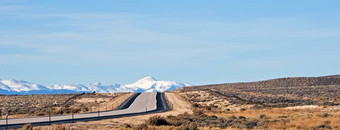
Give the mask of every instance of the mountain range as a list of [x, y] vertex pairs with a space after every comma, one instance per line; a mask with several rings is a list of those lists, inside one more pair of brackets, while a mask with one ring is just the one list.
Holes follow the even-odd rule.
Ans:
[[154, 78], [150, 76], [151, 77], [145, 77], [132, 84], [127, 84], [123, 85], [119, 84], [109, 85], [104, 85], [99, 82], [92, 84], [85, 85], [81, 84], [63, 85], [59, 84], [47, 86], [39, 85], [41, 84], [36, 84], [21, 80], [0, 80], [0, 94], [51, 94], [70, 93], [91, 92], [96, 91], [94, 92], [104, 93], [127, 92], [161, 92], [168, 91], [183, 87], [192, 86], [187, 83], [183, 83], [172, 81], [159, 81]]

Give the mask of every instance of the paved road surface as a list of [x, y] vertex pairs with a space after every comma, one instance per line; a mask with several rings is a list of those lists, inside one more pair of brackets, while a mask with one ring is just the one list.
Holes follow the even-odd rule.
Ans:
[[[99, 115], [101, 117], [113, 117], [121, 115], [128, 115], [140, 113], [143, 113], [147, 111], [152, 112], [150, 111], [155, 111], [157, 108], [157, 98], [156, 100], [157, 93], [155, 92], [150, 92], [146, 93], [141, 93], [127, 109], [117, 110], [112, 111], [100, 112]], [[21, 124], [32, 123], [47, 123], [49, 122], [49, 118], [48, 116], [46, 117], [25, 118], [17, 119], [9, 119], [8, 122], [9, 125]], [[74, 114], [74, 120], [89, 119], [98, 117], [98, 113], [85, 113], [81, 114]], [[51, 116], [51, 121], [56, 122], [61, 121], [72, 120], [72, 115], [64, 115], [62, 116]], [[2, 119], [4, 120], [0, 120], [0, 130], [5, 124], [6, 126], [6, 120]]]

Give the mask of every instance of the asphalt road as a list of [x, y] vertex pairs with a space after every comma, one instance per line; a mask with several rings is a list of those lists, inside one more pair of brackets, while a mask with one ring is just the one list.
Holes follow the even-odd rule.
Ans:
[[[8, 125], [10, 126], [21, 125], [29, 123], [34, 124], [39, 124], [43, 125], [45, 124], [65, 122], [81, 120], [87, 121], [86, 120], [100, 119], [118, 117], [131, 115], [142, 114], [150, 112], [163, 111], [168, 109], [167, 106], [164, 106], [165, 102], [163, 101], [165, 101], [164, 97], [162, 93], [152, 92], [148, 92], [146, 93], [141, 93], [135, 98], [129, 100], [134, 100], [128, 108], [119, 110], [100, 112], [78, 114], [74, 114], [72, 119], [72, 115], [53, 116], [52, 115], [50, 119], [48, 116], [40, 117], [29, 118], [11, 119], [8, 120]], [[0, 129], [4, 128], [5, 125], [6, 127], [6, 120], [2, 119], [1, 121], [0, 119]]]

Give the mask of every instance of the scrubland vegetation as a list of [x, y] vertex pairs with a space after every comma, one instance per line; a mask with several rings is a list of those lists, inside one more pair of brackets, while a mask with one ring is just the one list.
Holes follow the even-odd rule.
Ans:
[[[224, 127], [238, 129], [244, 128], [259, 129], [326, 129], [330, 128], [335, 129], [340, 129], [340, 76], [329, 76], [325, 77], [305, 78], [284, 78], [257, 82], [243, 83], [235, 83], [214, 85], [191, 87], [187, 87], [177, 91], [183, 95], [188, 101], [192, 102], [195, 110], [202, 110], [204, 114], [211, 116], [215, 116], [224, 120], [217, 124], [220, 124], [219, 128], [224, 129]], [[225, 119], [240, 119], [240, 118], [244, 120], [236, 120], [236, 125], [232, 123], [225, 123]], [[199, 125], [203, 127], [219, 127], [214, 125]], [[234, 121], [226, 121], [230, 122]]]
[[[259, 107], [283, 107], [303, 105], [318, 105], [335, 106], [340, 104], [340, 76], [330, 76], [328, 77], [304, 78], [286, 78], [263, 81], [246, 83], [235, 83], [212, 85], [192, 87], [186, 87], [181, 90], [181, 92], [186, 92], [203, 91], [207, 92], [213, 96], [228, 100], [231, 104], [255, 104]], [[199, 96], [199, 94], [189, 96], [195, 96], [195, 97]], [[202, 99], [205, 100], [210, 100], [208, 99]]]
[[[9, 118], [19, 118], [26, 117], [43, 116], [47, 116], [50, 112], [52, 116], [53, 115], [58, 115], [76, 113], [81, 113], [95, 111], [99, 110], [102, 111], [115, 109], [122, 102], [133, 93], [116, 93], [112, 94], [96, 93], [82, 93], [80, 94], [56, 94], [34, 95], [0, 95], [0, 106], [2, 118], [4, 118], [5, 113], [9, 113]], [[122, 99], [118, 99], [119, 96]]]

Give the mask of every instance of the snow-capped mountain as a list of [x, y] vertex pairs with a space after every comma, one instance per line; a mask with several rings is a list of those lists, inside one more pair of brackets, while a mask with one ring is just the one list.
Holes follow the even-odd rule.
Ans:
[[151, 77], [147, 77], [143, 78], [134, 83], [130, 84], [122, 85], [121, 88], [123, 88], [127, 90], [131, 90], [135, 92], [162, 92], [170, 90], [172, 90], [185, 86], [191, 86], [191, 85], [186, 83], [182, 83], [171, 81], [157, 81], [155, 78]]
[[21, 80], [0, 80], [0, 94], [36, 94], [67, 93], [91, 92], [95, 91], [101, 93], [127, 92], [161, 92], [173, 90], [178, 88], [187, 86], [191, 86], [190, 84], [171, 81], [158, 81], [152, 77], [145, 77], [132, 84], [120, 85], [121, 84], [109, 85], [104, 85], [99, 82], [92, 84], [85, 85], [81, 84], [63, 85], [59, 84], [47, 86], [36, 84]]
[[69, 90], [77, 92], [91, 92], [95, 91], [101, 93], [105, 93], [122, 92], [127, 92], [125, 91], [120, 91], [120, 89], [119, 89], [121, 85], [118, 84], [114, 85], [103, 85], [99, 82], [97, 82], [97, 83], [85, 85], [81, 84], [65, 85], [60, 85], [60, 84], [48, 86], [46, 87], [52, 90]]
[[33, 84], [26, 81], [20, 80], [0, 80], [0, 89], [1, 89], [9, 91], [15, 91], [19, 92], [23, 91], [40, 90], [45, 90], [47, 89], [43, 86], [37, 84]]

